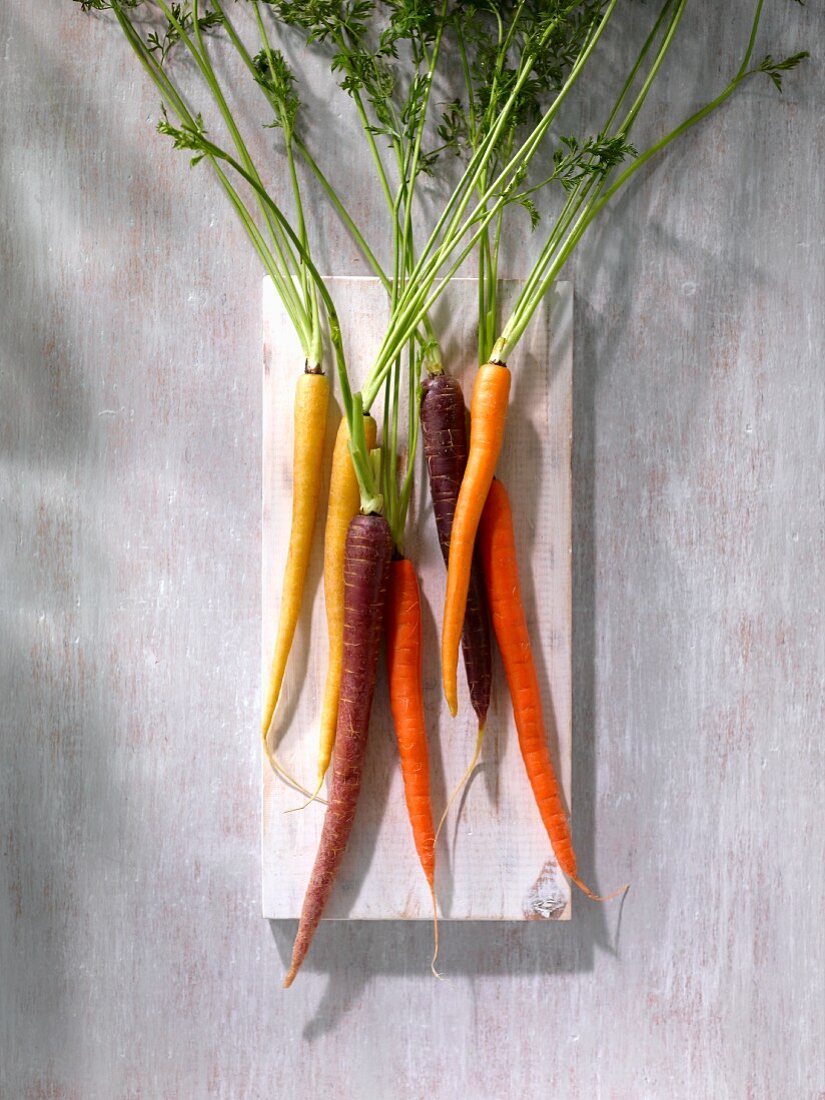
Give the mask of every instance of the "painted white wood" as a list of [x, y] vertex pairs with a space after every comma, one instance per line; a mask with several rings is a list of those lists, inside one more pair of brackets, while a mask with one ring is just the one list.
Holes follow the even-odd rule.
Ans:
[[[511, 362], [513, 381], [506, 440], [498, 470], [513, 500], [523, 588], [541, 678], [548, 736], [569, 799], [571, 739], [571, 550], [572, 287], [565, 282], [549, 297]], [[569, 917], [569, 888], [554, 859], [525, 775], [502, 671], [496, 659], [493, 700], [481, 763], [463, 799], [455, 802], [437, 853], [437, 887], [442, 918], [456, 920], [563, 919]], [[368, 745], [364, 786], [348, 851], [325, 916], [369, 920], [430, 919], [432, 902], [412, 844], [386, 691], [382, 659]], [[263, 281], [263, 609], [262, 676], [266, 678], [276, 630], [281, 579], [287, 551], [291, 505], [293, 391], [303, 361], [299, 343], [270, 281]], [[429, 496], [423, 453], [419, 450], [416, 487], [405, 550], [419, 572], [423, 604], [423, 678], [431, 751], [433, 801], [438, 821], [448, 796], [466, 770], [475, 741], [476, 725], [461, 667], [458, 719], [452, 720], [442, 698], [438, 657], [445, 577]], [[322, 579], [323, 510], [317, 528], [307, 596], [270, 740], [288, 772], [312, 787], [327, 646]], [[323, 807], [319, 802], [298, 813], [285, 813], [303, 800], [274, 773], [263, 757], [263, 910], [266, 917], [281, 919], [299, 916], [323, 821]], [[354, 389], [363, 381], [387, 323], [386, 293], [376, 278], [332, 278], [329, 283], [339, 313]], [[445, 292], [434, 319], [448, 369], [462, 381], [468, 401], [475, 367], [476, 281], [459, 278]], [[519, 285], [502, 283], [502, 309], [505, 315]], [[336, 406], [329, 419], [328, 458], [340, 414]], [[407, 399], [402, 404], [401, 424], [407, 423]]]

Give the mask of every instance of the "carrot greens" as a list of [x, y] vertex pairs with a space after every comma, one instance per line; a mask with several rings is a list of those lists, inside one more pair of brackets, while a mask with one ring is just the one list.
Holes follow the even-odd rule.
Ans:
[[[282, 300], [304, 353], [305, 369], [298, 381], [295, 399], [295, 473], [292, 520], [277, 633], [263, 709], [262, 736], [264, 749], [276, 773], [299, 791], [310, 793], [286, 770], [270, 748], [268, 737], [297, 623], [310, 556], [322, 476], [326, 418], [329, 390], [323, 368], [322, 301], [346, 407], [353, 409], [336, 308], [312, 261], [298, 177], [294, 169], [293, 140], [298, 101], [290, 92], [288, 77], [271, 52], [266, 59], [266, 79], [280, 91], [274, 121], [283, 131], [295, 207], [295, 228], [266, 188], [213, 65], [205, 36], [223, 27], [237, 49], [243, 45], [218, 0], [206, 11], [197, 0], [185, 5], [158, 0], [151, 4], [135, 0], [81, 0], [82, 10], [111, 10], [127, 41], [162, 97], [159, 131], [173, 139], [174, 147], [191, 152], [193, 165], [205, 159], [211, 166]], [[206, 90], [206, 102], [192, 109], [177, 79], [176, 55], [182, 50], [199, 76], [201, 93]], [[232, 152], [210, 136], [203, 117], [209, 103], [228, 136]], [[136, 8], [143, 8], [140, 22], [135, 17]]]
[[[157, 129], [172, 138], [176, 147], [192, 152], [192, 165], [204, 159], [211, 163], [220, 184], [242, 224], [267, 273], [272, 280], [298, 336], [309, 367], [319, 367], [322, 357], [322, 318], [317, 295], [323, 295], [321, 280], [311, 261], [297, 178], [293, 177], [293, 197], [298, 212], [296, 233], [283, 211], [267, 191], [211, 61], [206, 35], [232, 26], [219, 3], [203, 12], [197, 0], [187, 4], [154, 0], [76, 0], [84, 11], [112, 11], [127, 41], [161, 96], [161, 118]], [[220, 121], [227, 131], [235, 155], [209, 136], [204, 118], [205, 104], [197, 110], [190, 108], [173, 64], [179, 50], [184, 50], [197, 72]], [[289, 157], [293, 141], [289, 118], [281, 118]], [[134, 11], [141, 8], [153, 22], [137, 21]], [[253, 201], [238, 188], [242, 180], [250, 185]], [[334, 329], [335, 312], [333, 307], [329, 328]]]
[[[483, 501], [489, 491], [503, 441], [506, 416], [509, 387], [508, 359], [539, 305], [583, 235], [614, 194], [656, 154], [722, 104], [747, 77], [764, 69], [749, 68], [764, 1], [758, 0], [743, 61], [734, 77], [718, 96], [640, 154], [628, 143], [630, 131], [671, 47], [688, 0], [665, 0], [597, 140], [608, 155], [595, 155], [586, 142], [584, 157], [578, 156], [582, 147], [566, 139], [555, 148], [553, 180], [572, 152], [578, 164], [572, 177], [566, 170], [562, 177], [569, 195], [521, 291], [510, 317], [494, 344], [489, 359], [479, 370], [473, 393], [473, 425], [466, 471], [456, 506], [449, 560], [442, 643], [442, 680], [450, 711], [457, 712], [456, 675], [461, 628], [466, 608], [475, 543]], [[545, 121], [552, 116], [616, 7], [612, 2], [607, 5], [555, 99], [514, 159], [533, 149], [536, 136], [544, 137]], [[477, 205], [485, 210], [481, 231], [502, 200], [490, 202], [485, 192]], [[515, 190], [509, 201], [524, 199], [531, 192]], [[510, 178], [520, 184], [525, 160]], [[790, 68], [802, 58], [796, 56], [781, 63]], [[623, 159], [630, 163], [612, 179]], [[633, 95], [637, 76], [643, 82]], [[474, 214], [469, 216], [467, 229], [472, 228]], [[383, 368], [379, 352], [378, 376]], [[628, 97], [631, 104], [621, 116]]]
[[[419, 317], [432, 309], [447, 282], [480, 243], [507, 205], [532, 201], [538, 187], [521, 187], [533, 159], [549, 140], [553, 146], [553, 172], [539, 186], [557, 181], [569, 191], [568, 199], [548, 238], [509, 323], [500, 334], [492, 358], [499, 363], [524, 331], [537, 306], [588, 227], [610, 199], [654, 155], [722, 104], [747, 77], [763, 71], [778, 77], [808, 55], [801, 53], [778, 63], [769, 58], [761, 65], [749, 68], [764, 1], [757, 2], [746, 54], [740, 69], [723, 92], [642, 153], [637, 153], [627, 137], [670, 49], [688, 0], [666, 0], [620, 91], [615, 107], [597, 134], [583, 140], [564, 136], [553, 139], [551, 128], [563, 104], [585, 72], [597, 46], [616, 11], [617, 0], [586, 5], [558, 2], [541, 6], [521, 41], [510, 77], [490, 93], [494, 98], [484, 129], [475, 132], [466, 168], [446, 204], [408, 279], [363, 392], [364, 405], [369, 408], [385, 378], [397, 347], [405, 342]], [[570, 52], [557, 48], [565, 63], [556, 70], [561, 78], [532, 128], [503, 164], [502, 147], [524, 101], [524, 92], [542, 58], [564, 28], [570, 31]], [[641, 74], [644, 80], [621, 123], [615, 120]], [[580, 19], [584, 8], [589, 13], [583, 34]], [[482, 311], [485, 340], [489, 306]], [[614, 174], [625, 159], [630, 162], [620, 175]], [[515, 16], [523, 5], [515, 4]]]

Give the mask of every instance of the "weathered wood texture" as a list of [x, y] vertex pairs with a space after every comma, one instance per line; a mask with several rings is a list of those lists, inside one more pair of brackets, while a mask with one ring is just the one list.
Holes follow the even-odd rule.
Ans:
[[[507, 437], [498, 470], [514, 502], [525, 601], [539, 663], [549, 740], [568, 799], [571, 744], [571, 548], [572, 286], [563, 282], [546, 300], [516, 356]], [[441, 915], [452, 920], [568, 919], [569, 886], [558, 868], [532, 795], [521, 757], [503, 672], [497, 662], [493, 698], [480, 765], [463, 799], [457, 799], [439, 842], [437, 884]], [[432, 901], [415, 852], [405, 804], [382, 661], [373, 709], [362, 793], [352, 839], [325, 916], [358, 919], [431, 919]], [[274, 643], [291, 508], [292, 442], [291, 410], [297, 371], [302, 367], [301, 347], [270, 281], [264, 283], [263, 346], [263, 617], [262, 678], [267, 676]], [[439, 642], [446, 576], [432, 513], [423, 455], [419, 452], [417, 488], [411, 506], [405, 551], [419, 573], [423, 612], [423, 681], [431, 751], [431, 784], [437, 822], [448, 797], [466, 770], [478, 732], [461, 667], [458, 719], [452, 720], [441, 692]], [[270, 737], [289, 772], [311, 786], [315, 772], [327, 645], [323, 589], [323, 519], [321, 515], [308, 580], [308, 594]], [[284, 813], [302, 802], [263, 759], [263, 913], [272, 918], [299, 917], [323, 822], [324, 808], [319, 802], [301, 813]], [[354, 389], [364, 380], [386, 327], [387, 294], [376, 278], [334, 278], [328, 281], [339, 311]], [[457, 278], [446, 290], [433, 316], [450, 372], [462, 382], [468, 401], [475, 369], [477, 281]], [[521, 284], [501, 283], [500, 296], [505, 316]], [[336, 407], [326, 436], [330, 457], [340, 413]], [[407, 400], [402, 398], [401, 424], [407, 424]]]
[[[639, 179], [577, 256], [574, 379], [573, 805], [584, 873], [606, 885], [627, 876], [634, 884], [620, 914], [574, 897], [570, 923], [445, 924], [441, 957], [450, 982], [432, 981], [423, 965], [431, 930], [422, 922], [327, 922], [294, 989], [278, 988], [295, 924], [260, 920], [260, 786], [258, 760], [260, 573], [260, 269], [205, 171], [192, 171], [151, 131], [157, 101], [112, 30], [65, 0], [5, 0], [0, 6], [0, 386], [0, 754], [0, 1094], [4, 1100], [242, 1097], [409, 1098], [809, 1099], [824, 1092], [823, 666], [825, 240], [824, 5], [769, 2], [757, 53], [812, 47], [819, 55], [777, 95], [765, 80], [755, 82]], [[735, 67], [752, 4], [692, 0], [675, 50], [636, 135], [640, 143], [696, 104]], [[335, 171], [380, 241], [381, 212], [351, 119], [308, 66], [315, 147], [335, 155]], [[324, 218], [324, 269], [363, 275], [353, 246], [331, 217]], [[608, 49], [623, 56], [651, 6], [629, 2]], [[521, 275], [539, 240], [525, 231], [508, 255], [508, 275]]]

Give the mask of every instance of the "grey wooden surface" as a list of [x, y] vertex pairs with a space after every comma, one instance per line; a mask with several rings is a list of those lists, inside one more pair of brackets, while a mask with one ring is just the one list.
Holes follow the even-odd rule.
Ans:
[[[620, 913], [575, 900], [570, 924], [444, 926], [441, 960], [451, 980], [439, 984], [419, 965], [431, 930], [426, 925], [339, 923], [322, 926], [305, 972], [288, 994], [279, 985], [294, 928], [260, 919], [258, 712], [260, 573], [260, 270], [205, 171], [192, 172], [151, 132], [156, 102], [116, 35], [65, 0], [5, 0], [0, 7], [0, 510], [0, 1096], [5, 1100], [238, 1097], [442, 1098], [810, 1098], [825, 1092], [823, 965], [823, 426], [825, 81], [820, 58], [789, 79], [784, 99], [756, 82], [634, 185], [577, 257], [574, 386], [574, 805], [583, 872], [602, 886], [628, 876], [634, 885]], [[644, 125], [653, 134], [732, 70], [751, 4], [695, 0]], [[769, 0], [760, 50], [823, 49], [824, 5]], [[337, 168], [368, 221], [379, 211], [361, 192], [368, 167], [347, 139], [351, 122], [319, 94], [313, 102], [314, 140], [336, 133]], [[324, 268], [360, 272], [353, 248], [328, 218]]]

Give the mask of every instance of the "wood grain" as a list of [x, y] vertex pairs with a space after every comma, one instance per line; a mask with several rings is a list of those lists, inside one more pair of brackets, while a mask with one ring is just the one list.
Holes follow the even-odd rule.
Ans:
[[[498, 470], [513, 495], [525, 597], [543, 684], [549, 739], [568, 798], [570, 791], [571, 724], [571, 601], [572, 287], [564, 282], [547, 299], [512, 363], [514, 381], [506, 441]], [[568, 919], [570, 890], [554, 859], [524, 772], [503, 674], [497, 662], [494, 696], [481, 763], [465, 796], [447, 821], [439, 848], [437, 882], [441, 916], [451, 920]], [[431, 919], [431, 897], [413, 849], [382, 666], [373, 712], [364, 783], [355, 829], [325, 917], [376, 920]], [[291, 408], [297, 371], [303, 367], [300, 345], [271, 283], [265, 279], [263, 302], [263, 585], [262, 678], [268, 674], [278, 614], [280, 587], [288, 543], [292, 469]], [[476, 722], [462, 677], [458, 720], [451, 720], [440, 689], [439, 628], [444, 599], [445, 571], [437, 541], [421, 453], [405, 551], [417, 567], [422, 591], [424, 628], [424, 682], [436, 820], [467, 766], [475, 742]], [[271, 737], [285, 768], [311, 786], [317, 755], [317, 732], [326, 663], [326, 629], [322, 579], [322, 518], [310, 570], [309, 588]], [[301, 802], [263, 759], [263, 912], [270, 918], [298, 918], [323, 823], [323, 806], [317, 803], [301, 813], [285, 813]], [[364, 380], [386, 325], [386, 293], [376, 278], [330, 278], [329, 283], [339, 313], [354, 389]], [[445, 292], [434, 318], [448, 368], [461, 382], [469, 399], [474, 371], [476, 280], [458, 278]], [[502, 310], [515, 299], [519, 283], [501, 283]], [[329, 459], [340, 413], [336, 407], [327, 436]], [[402, 400], [401, 423], [407, 423], [407, 399]]]
[[[424, 922], [325, 922], [295, 987], [279, 989], [295, 923], [261, 920], [259, 759], [261, 558], [260, 268], [209, 175], [193, 169], [154, 133], [157, 99], [107, 20], [82, 16], [70, 0], [0, 2], [0, 1089], [1, 1100], [268, 1100], [271, 1096], [339, 1100], [540, 1100], [818, 1100], [825, 1091], [825, 825], [822, 811], [825, 711], [825, 415], [825, 174], [825, 9], [821, 2], [767, 4], [756, 56], [814, 50], [806, 70], [787, 75], [783, 97], [757, 79], [644, 173], [585, 241], [570, 272], [576, 294], [573, 391], [573, 805], [583, 873], [601, 887], [632, 879], [621, 915], [574, 897], [570, 923], [445, 922], [441, 958], [448, 982], [425, 973], [431, 930]], [[675, 46], [633, 134], [640, 146], [693, 109], [737, 67], [753, 3], [690, 0]], [[356, 124], [314, 64], [289, 44], [309, 91], [311, 138], [379, 247], [387, 238]], [[594, 97], [636, 42], [653, 6], [622, 0]], [[324, 270], [364, 275], [355, 247], [331, 214], [318, 216]], [[516, 221], [505, 274], [524, 277], [541, 238]]]

